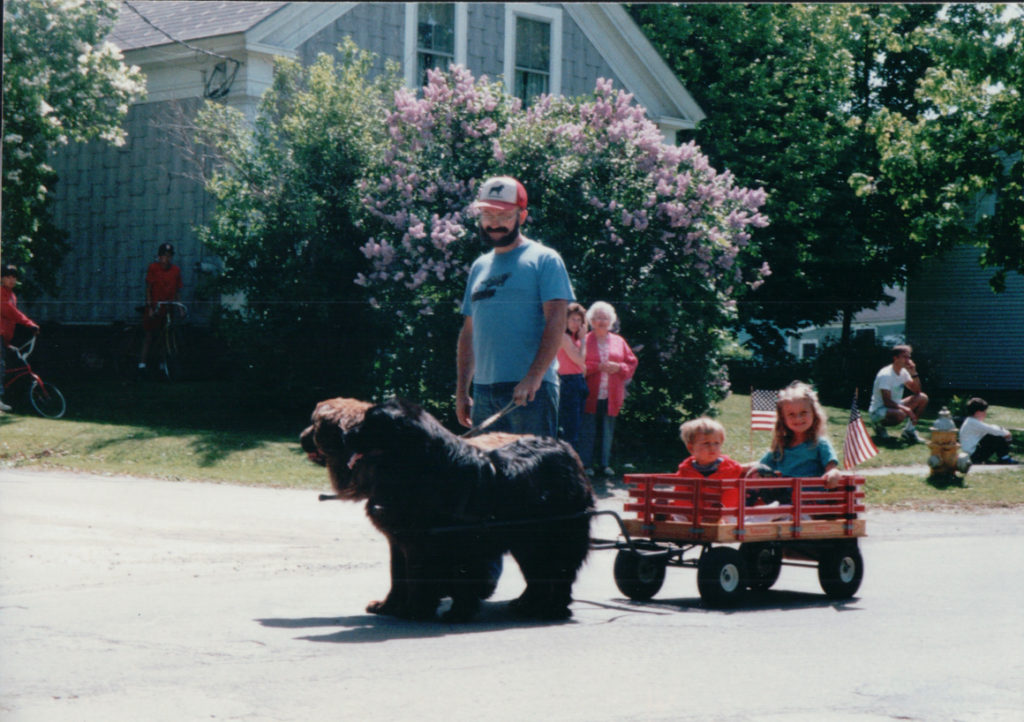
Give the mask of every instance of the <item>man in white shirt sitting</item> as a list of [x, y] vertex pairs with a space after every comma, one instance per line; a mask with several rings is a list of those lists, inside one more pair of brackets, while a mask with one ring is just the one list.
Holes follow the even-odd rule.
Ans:
[[[924, 443], [925, 439], [917, 433], [915, 426], [928, 403], [928, 396], [922, 392], [921, 384], [916, 367], [911, 357], [913, 349], [908, 345], [895, 345], [892, 350], [892, 364], [883, 367], [877, 374], [874, 382], [869, 412], [879, 435], [885, 436], [884, 426], [893, 426], [906, 422], [900, 438], [911, 443]], [[905, 397], [904, 390], [909, 393]]]

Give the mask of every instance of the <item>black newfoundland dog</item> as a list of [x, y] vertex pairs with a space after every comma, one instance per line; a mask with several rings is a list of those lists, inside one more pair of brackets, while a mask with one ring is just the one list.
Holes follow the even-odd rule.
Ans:
[[453, 606], [443, 615], [446, 621], [469, 621], [495, 589], [502, 553], [510, 552], [519, 565], [528, 586], [512, 606], [522, 616], [544, 619], [568, 619], [572, 585], [589, 549], [590, 513], [595, 499], [578, 457], [568, 444], [552, 438], [495, 433], [466, 440], [454, 435], [417, 404], [397, 399], [376, 406], [351, 399], [333, 399], [319, 403], [300, 440], [311, 459], [327, 467], [333, 486], [341, 498], [367, 501], [367, 515], [388, 539], [391, 553], [391, 588], [385, 600], [369, 603], [368, 612], [417, 619], [432, 619], [442, 598], [451, 597]]

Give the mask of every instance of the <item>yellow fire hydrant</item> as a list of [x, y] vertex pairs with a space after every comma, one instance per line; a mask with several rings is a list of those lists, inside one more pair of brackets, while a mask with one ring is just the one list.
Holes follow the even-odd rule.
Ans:
[[959, 450], [960, 446], [957, 440], [957, 430], [948, 408], [943, 407], [930, 431], [930, 440], [928, 445], [931, 451], [928, 464], [934, 474], [948, 473], [952, 474], [958, 471], [966, 474], [972, 464], [969, 455]]

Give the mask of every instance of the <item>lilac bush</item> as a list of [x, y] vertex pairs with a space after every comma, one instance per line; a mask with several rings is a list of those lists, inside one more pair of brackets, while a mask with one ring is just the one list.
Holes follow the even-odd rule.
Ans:
[[420, 95], [405, 89], [397, 91], [388, 121], [389, 145], [381, 165], [360, 182], [368, 269], [356, 278], [376, 308], [402, 321], [382, 369], [390, 389], [446, 405], [454, 389], [455, 340], [461, 321], [459, 307], [469, 263], [483, 250], [469, 206], [479, 183], [490, 174], [513, 174], [524, 183], [531, 199], [525, 234], [558, 250], [566, 261], [578, 300], [587, 305], [599, 299], [612, 302], [621, 318], [622, 334], [638, 352], [640, 363], [624, 413], [677, 423], [680, 415], [698, 414], [727, 392], [727, 384], [720, 358], [737, 299], [769, 273], [767, 266], [744, 251], [754, 229], [765, 226], [765, 190], [739, 187], [730, 172], [713, 169], [695, 144], [669, 145], [631, 96], [602, 79], [591, 96], [574, 99], [543, 96], [525, 110], [484, 76], [476, 80], [466, 69], [453, 65], [448, 72], [432, 71]]

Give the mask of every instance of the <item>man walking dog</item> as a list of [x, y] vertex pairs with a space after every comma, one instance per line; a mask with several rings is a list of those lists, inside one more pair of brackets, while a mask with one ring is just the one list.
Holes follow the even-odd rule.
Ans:
[[574, 298], [570, 279], [559, 253], [523, 235], [520, 227], [527, 219], [527, 193], [521, 182], [508, 176], [491, 177], [482, 184], [471, 208], [480, 212], [480, 237], [493, 248], [472, 263], [462, 306], [464, 321], [458, 340], [456, 410], [459, 423], [471, 428], [513, 402], [517, 408], [489, 426], [489, 430], [556, 436], [559, 386], [555, 360], [566, 325], [566, 307]]

